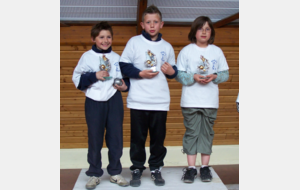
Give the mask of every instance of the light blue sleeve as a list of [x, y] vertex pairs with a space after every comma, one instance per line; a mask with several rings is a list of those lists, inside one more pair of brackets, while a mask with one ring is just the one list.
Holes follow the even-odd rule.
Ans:
[[178, 71], [178, 73], [175, 79], [177, 81], [181, 83], [182, 85], [189, 86], [195, 83], [194, 78], [193, 79], [194, 74], [192, 73], [188, 73], [184, 71]]
[[227, 70], [223, 71], [217, 72], [217, 78], [212, 81], [214, 84], [219, 84], [223, 82], [226, 82], [228, 80], [229, 76], [229, 72], [230, 71]]

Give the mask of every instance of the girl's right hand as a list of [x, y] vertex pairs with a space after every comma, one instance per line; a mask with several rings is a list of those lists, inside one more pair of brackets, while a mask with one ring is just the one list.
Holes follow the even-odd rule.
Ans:
[[200, 84], [207, 84], [206, 79], [207, 81], [206, 77], [198, 74], [194, 74], [194, 76], [193, 76], [195, 81], [199, 83]]
[[99, 81], [100, 80], [104, 81], [105, 79], [102, 77], [108, 77], [109, 75], [110, 74], [106, 71], [100, 71], [96, 72], [96, 77]]

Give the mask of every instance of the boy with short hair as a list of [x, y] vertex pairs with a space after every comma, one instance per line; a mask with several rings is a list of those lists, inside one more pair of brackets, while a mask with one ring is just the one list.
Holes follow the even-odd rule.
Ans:
[[143, 13], [141, 25], [143, 29], [142, 34], [133, 37], [128, 41], [120, 59], [120, 65], [122, 73], [126, 76], [130, 78], [130, 88], [127, 99], [127, 107], [130, 108], [131, 120], [131, 133], [130, 156], [132, 164], [130, 168], [132, 171], [132, 178], [129, 185], [136, 187], [141, 185], [140, 178], [144, 169], [146, 169], [144, 165], [146, 160], [145, 146], [148, 130], [150, 131], [150, 157], [148, 161], [151, 172], [151, 177], [156, 186], [163, 186], [165, 182], [161, 175], [161, 169], [164, 164], [163, 160], [167, 151], [164, 145], [164, 141], [166, 133], [166, 125], [167, 111], [169, 111], [170, 100], [170, 96], [167, 78], [175, 78], [177, 74], [177, 68], [175, 65], [175, 57], [174, 50], [171, 44], [162, 39], [162, 34], [158, 32], [163, 26], [161, 13], [155, 5], [150, 5]]
[[105, 138], [108, 149], [109, 164], [107, 167], [107, 172], [111, 175], [110, 182], [115, 183], [121, 186], [127, 186], [130, 184], [121, 176], [122, 168], [120, 160], [123, 149], [123, 117], [124, 113], [123, 108], [123, 101], [120, 91], [127, 91], [129, 87], [129, 83], [125, 84], [124, 80], [122, 79], [123, 84], [119, 85], [113, 85], [114, 79], [117, 78], [123, 78], [119, 66], [119, 60], [120, 56], [116, 53], [112, 51], [111, 45], [112, 45], [113, 32], [111, 26], [106, 22], [101, 22], [92, 27], [91, 33], [91, 40], [95, 43], [92, 47], [92, 49], [84, 53], [81, 57], [73, 73], [72, 79], [77, 89], [78, 89], [84, 92], [86, 96], [85, 105], [85, 115], [88, 128], [88, 158], [89, 168], [86, 172], [86, 176], [91, 176], [86, 185], [86, 189], [95, 189], [100, 182], [100, 178], [103, 174], [101, 158], [101, 150], [103, 145], [104, 131], [106, 130]]

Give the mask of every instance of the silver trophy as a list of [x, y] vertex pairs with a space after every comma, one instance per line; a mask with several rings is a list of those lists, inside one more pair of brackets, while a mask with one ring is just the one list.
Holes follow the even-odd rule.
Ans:
[[210, 66], [208, 60], [201, 55], [200, 58], [200, 63], [197, 67], [197, 70], [200, 75], [204, 76], [204, 78], [202, 76], [201, 79], [205, 79], [206, 79], [206, 75], [208, 75], [208, 70]]
[[116, 84], [119, 86], [122, 86], [123, 83], [121, 79], [119, 78], [115, 78], [114, 81], [113, 85], [117, 85]]
[[157, 59], [155, 55], [156, 54], [153, 54], [149, 49], [146, 53], [146, 61], [144, 63], [146, 67], [151, 69], [153, 73], [154, 72], [158, 72], [156, 68], [157, 63]]
[[[101, 56], [100, 59], [100, 65], [99, 67], [101, 71], [105, 71], [109, 72], [111, 68], [111, 65], [109, 60], [104, 54], [101, 59]], [[108, 80], [112, 78], [113, 77], [107, 76], [109, 77], [102, 77], [106, 80]]]

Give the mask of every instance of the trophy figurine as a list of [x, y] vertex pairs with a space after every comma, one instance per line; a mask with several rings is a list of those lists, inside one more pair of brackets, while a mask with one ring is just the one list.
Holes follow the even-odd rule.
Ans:
[[200, 64], [201, 65], [197, 66], [197, 70], [200, 75], [204, 76], [204, 78], [202, 76], [201, 79], [203, 79], [207, 78], [205, 76], [208, 75], [208, 70], [210, 65], [209, 64], [208, 60], [201, 55], [200, 58], [201, 59]]
[[[109, 60], [104, 54], [101, 59], [101, 56], [100, 59], [100, 67], [99, 67], [101, 71], [105, 71], [109, 72], [111, 68], [111, 65]], [[108, 80], [112, 78], [113, 77], [107, 76], [109, 77], [102, 77], [106, 80]]]
[[146, 59], [147, 59], [144, 64], [145, 64], [146, 67], [151, 69], [153, 73], [154, 72], [158, 72], [156, 69], [157, 61], [156, 57], [149, 49], [146, 53]]
[[119, 86], [122, 86], [123, 83], [121, 79], [119, 78], [115, 78], [114, 81], [113, 85], [117, 85], [116, 84]]

